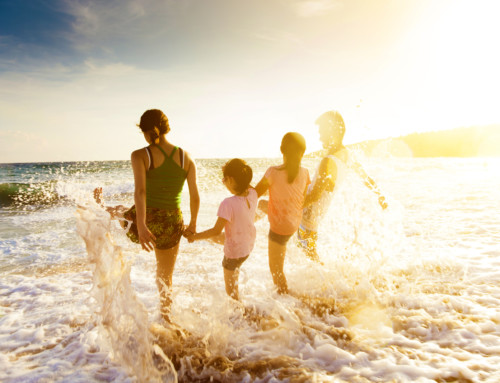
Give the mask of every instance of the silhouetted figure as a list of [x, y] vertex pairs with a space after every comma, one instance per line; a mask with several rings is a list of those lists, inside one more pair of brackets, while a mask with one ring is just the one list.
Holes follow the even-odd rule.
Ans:
[[327, 154], [320, 162], [312, 182], [308, 189], [304, 204], [303, 216], [298, 231], [299, 244], [311, 259], [319, 261], [316, 245], [318, 237], [318, 227], [323, 217], [330, 205], [337, 181], [343, 177], [339, 176], [346, 171], [348, 166], [356, 171], [363, 180], [366, 186], [370, 188], [378, 197], [379, 204], [384, 210], [387, 206], [385, 197], [381, 195], [374, 181], [368, 176], [359, 163], [350, 161], [348, 165], [348, 150], [344, 147], [343, 142], [345, 131], [345, 123], [340, 113], [336, 111], [328, 111], [320, 116], [316, 121], [319, 128], [320, 139]]

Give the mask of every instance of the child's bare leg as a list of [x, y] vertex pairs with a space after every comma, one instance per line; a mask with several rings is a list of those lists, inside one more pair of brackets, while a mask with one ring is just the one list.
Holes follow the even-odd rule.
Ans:
[[102, 196], [103, 194], [102, 187], [97, 187], [99, 188], [95, 188], [93, 192], [93, 196], [97, 204], [103, 206], [103, 201]]
[[257, 221], [261, 219], [268, 214], [268, 200], [259, 200], [258, 205], [258, 209], [256, 210], [255, 221]]
[[160, 296], [161, 313], [166, 322], [170, 322], [170, 308], [172, 301], [171, 293], [172, 287], [172, 278], [177, 255], [179, 248], [179, 243], [175, 247], [165, 250], [155, 249], [157, 264], [157, 280], [156, 280]]
[[127, 208], [122, 205], [116, 205], [118, 206], [111, 207], [107, 207], [105, 208], [107, 212], [111, 215], [112, 218], [123, 218], [123, 216]]
[[112, 218], [122, 218], [124, 213], [127, 209], [127, 208], [122, 205], [118, 205], [113, 207], [105, 207], [104, 205], [102, 187], [99, 187], [94, 189], [93, 194], [95, 201], [101, 206], [110, 214]]
[[264, 214], [266, 215], [268, 212], [268, 207], [269, 201], [264, 199], [260, 199], [258, 203], [258, 210]]
[[232, 298], [239, 301], [238, 287], [239, 271], [239, 267], [234, 270], [229, 270], [225, 268], [223, 268], [224, 272], [224, 276], [226, 293]]
[[286, 252], [286, 245], [281, 245], [278, 243], [269, 239], [268, 249], [269, 255], [269, 265], [273, 280], [273, 281], [277, 288], [279, 294], [287, 294], [288, 292], [287, 280], [284, 274], [284, 263]]

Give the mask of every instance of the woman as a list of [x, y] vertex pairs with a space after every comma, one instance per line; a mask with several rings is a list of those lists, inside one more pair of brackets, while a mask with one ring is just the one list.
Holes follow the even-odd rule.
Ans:
[[[135, 151], [131, 154], [131, 160], [134, 176], [135, 189], [134, 196], [135, 205], [123, 214], [124, 218], [133, 222], [127, 234], [132, 241], [140, 243], [143, 249], [147, 251], [155, 250], [157, 265], [157, 285], [159, 290], [162, 316], [166, 321], [170, 322], [169, 314], [172, 301], [171, 297], [172, 277], [181, 238], [184, 233], [195, 233], [200, 201], [196, 180], [196, 167], [194, 162], [188, 154], [168, 141], [166, 136], [170, 129], [168, 119], [162, 111], [157, 109], [146, 110], [142, 116], [138, 126], [141, 130], [149, 146]], [[189, 225], [185, 228], [180, 207], [182, 190], [186, 178], [189, 186], [191, 219]], [[113, 215], [120, 215], [120, 207], [106, 209]], [[94, 195], [99, 204], [102, 189], [96, 189]]]
[[[345, 132], [345, 123], [340, 113], [336, 111], [328, 111], [320, 116], [316, 121], [319, 128], [320, 139], [327, 154], [321, 161], [311, 184], [309, 187], [304, 203], [304, 207], [302, 219], [298, 232], [299, 245], [303, 248], [308, 256], [315, 261], [319, 261], [316, 248], [318, 225], [329, 207], [337, 180], [341, 178], [341, 173], [346, 171], [348, 159], [348, 152], [343, 143], [343, 139]], [[384, 210], [387, 206], [384, 196], [381, 195], [374, 181], [365, 172], [359, 163], [350, 162], [350, 166], [363, 180], [366, 186], [372, 190], [378, 197], [379, 203]]]

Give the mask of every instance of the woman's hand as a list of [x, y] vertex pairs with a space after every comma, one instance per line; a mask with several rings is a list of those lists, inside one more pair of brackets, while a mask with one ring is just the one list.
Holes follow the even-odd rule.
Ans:
[[190, 225], [186, 227], [183, 233], [183, 235], [186, 239], [187, 238], [193, 234], [196, 233], [196, 224], [192, 223], [190, 223]]
[[146, 225], [138, 225], [138, 231], [139, 241], [143, 249], [149, 252], [150, 251], [154, 250], [155, 242], [156, 238], [150, 231], [147, 227]]
[[193, 224], [189, 226], [186, 226], [184, 232], [183, 231], [183, 236], [187, 239], [189, 243], [193, 243], [195, 239], [196, 230]]

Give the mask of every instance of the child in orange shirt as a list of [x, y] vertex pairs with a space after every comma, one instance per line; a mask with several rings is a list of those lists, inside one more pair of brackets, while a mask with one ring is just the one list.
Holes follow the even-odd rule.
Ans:
[[264, 176], [255, 188], [259, 197], [269, 189], [268, 217], [270, 224], [268, 251], [269, 259], [269, 265], [273, 280], [280, 294], [288, 293], [287, 281], [283, 271], [287, 243], [290, 238], [297, 230], [301, 221], [304, 200], [310, 180], [308, 169], [301, 167], [301, 161], [305, 151], [306, 145], [304, 137], [298, 133], [290, 132], [283, 137], [281, 145], [281, 151], [283, 155], [283, 165], [269, 167]]

